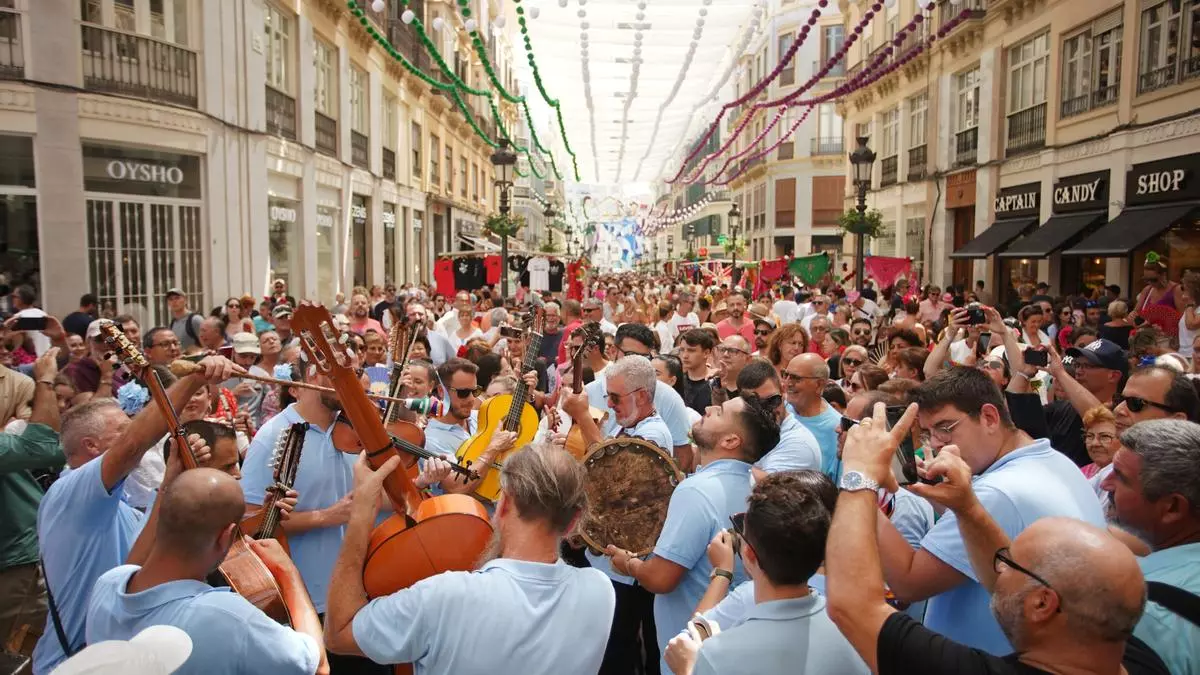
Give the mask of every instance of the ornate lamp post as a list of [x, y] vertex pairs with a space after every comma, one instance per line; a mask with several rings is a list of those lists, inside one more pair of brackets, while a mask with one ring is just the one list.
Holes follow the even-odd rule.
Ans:
[[573, 240], [573, 226], [568, 225], [565, 232], [566, 236], [566, 257], [569, 259], [573, 257], [573, 252], [572, 248]]
[[499, 211], [504, 223], [505, 230], [501, 234], [501, 295], [505, 298], [509, 297], [508, 286], [508, 234], [510, 226], [508, 219], [510, 208], [510, 191], [513, 184], [511, 175], [517, 160], [516, 154], [509, 149], [509, 142], [501, 137], [497, 150], [491, 155], [490, 160], [496, 170], [496, 178], [494, 182], [499, 191]]
[[543, 215], [545, 219], [545, 224], [547, 236], [546, 245], [547, 249], [551, 249], [553, 245], [552, 226], [553, 220], [556, 214], [553, 207], [550, 203], [547, 203]]
[[855, 283], [860, 290], [863, 286], [864, 280], [865, 216], [866, 208], [866, 195], [871, 185], [872, 168], [877, 154], [867, 146], [868, 137], [857, 137], [857, 148], [848, 156], [854, 171], [854, 183], [857, 190], [857, 209], [859, 213], [860, 228], [855, 237], [856, 241], [855, 266]]
[[730, 279], [734, 288], [738, 287], [736, 281], [738, 277], [736, 265], [737, 247], [737, 240], [740, 228], [740, 222], [741, 214], [737, 202], [734, 202], [731, 207], [727, 215], [728, 219], [728, 227], [730, 234], [730, 241], [732, 253], [732, 267]]

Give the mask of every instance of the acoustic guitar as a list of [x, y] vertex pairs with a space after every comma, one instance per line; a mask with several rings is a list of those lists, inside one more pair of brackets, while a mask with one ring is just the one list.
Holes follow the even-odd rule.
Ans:
[[276, 539], [290, 556], [290, 549], [284, 529], [281, 525], [281, 511], [277, 503], [293, 487], [309, 423], [297, 422], [280, 434], [272, 454], [273, 484], [268, 490], [268, 497], [260, 509], [253, 514], [243, 519], [241, 526], [244, 532], [249, 532], [254, 539]]
[[[245, 542], [242, 529], [235, 525], [233, 543], [218, 571], [231, 588], [276, 621], [290, 625], [290, 615], [276, 580], [267, 567]], [[167, 421], [169, 432], [186, 470], [197, 469], [198, 463], [186, 438], [183, 428], [158, 375], [145, 357], [126, 337], [124, 333], [114, 322], [104, 322], [100, 328], [102, 338], [129, 370], [145, 383], [154, 401]]]
[[[500, 490], [499, 471], [493, 469], [497, 466], [502, 467], [505, 459], [520, 448], [530, 443], [535, 437], [539, 423], [538, 415], [530, 403], [530, 393], [522, 375], [535, 369], [542, 338], [542, 310], [538, 309], [529, 333], [529, 340], [513, 394], [503, 394], [492, 397], [483, 403], [478, 412], [478, 424], [476, 433], [459, 448], [456, 454], [459, 463], [477, 470], [483, 479], [474, 492], [481, 497], [494, 502], [498, 497]], [[491, 466], [479, 468], [475, 466], [491, 442], [496, 430], [515, 432], [517, 436], [512, 448], [498, 454]]]
[[[577, 395], [583, 391], [583, 379], [584, 355], [589, 348], [603, 348], [604, 338], [599, 323], [590, 322], [582, 325], [583, 335], [583, 343], [573, 351], [571, 359], [572, 365], [572, 392]], [[577, 459], [582, 461], [588, 450], [580, 426], [576, 424], [569, 429], [564, 448]], [[597, 426], [601, 428], [609, 413], [590, 405], [589, 414]]]
[[347, 417], [364, 446], [368, 463], [374, 470], [399, 453], [402, 466], [384, 480], [384, 489], [396, 513], [372, 530], [363, 573], [364, 586], [370, 598], [389, 595], [428, 577], [447, 571], [472, 570], [493, 534], [491, 524], [483, 505], [468, 495], [453, 494], [423, 498], [405, 469], [419, 458], [408, 452], [397, 453], [397, 444], [385, 429], [377, 407], [366, 395], [345, 352], [328, 310], [320, 305], [302, 303], [292, 316], [292, 326], [309, 361], [332, 382]]

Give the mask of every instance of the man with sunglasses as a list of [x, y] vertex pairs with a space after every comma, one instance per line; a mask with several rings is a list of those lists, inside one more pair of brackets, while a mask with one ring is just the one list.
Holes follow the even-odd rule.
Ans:
[[822, 456], [821, 471], [835, 480], [840, 474], [840, 463], [837, 457], [837, 429], [842, 417], [822, 396], [829, 377], [829, 366], [818, 354], [806, 353], [794, 357], [781, 373], [785, 394], [790, 411], [805, 428], [816, 438]]
[[825, 295], [818, 295], [813, 298], [811, 305], [811, 311], [802, 319], [801, 324], [805, 330], [811, 334], [811, 325], [814, 319], [821, 317], [825, 318], [828, 322], [832, 322], [832, 315], [830, 311], [830, 305], [829, 296]]
[[[845, 450], [846, 471], [825, 550], [829, 616], [874, 673], [994, 673], [1167, 673], [1162, 663], [1141, 641], [1129, 637], [1143, 610], [1145, 587], [1136, 559], [1125, 546], [1097, 525], [1047, 514], [1014, 536], [1000, 519], [1003, 511], [990, 504], [969, 460], [955, 446], [948, 446], [925, 468], [924, 475], [940, 484], [911, 486], [913, 491], [948, 508], [938, 528], [950, 524], [963, 542], [964, 573], [977, 580], [982, 593], [990, 598], [989, 621], [999, 623], [1014, 645], [1000, 655], [962, 642], [926, 622], [925, 627], [887, 604], [885, 580], [889, 565], [884, 538], [876, 504], [877, 488], [897, 489], [891, 466], [894, 452], [917, 415], [913, 408], [889, 431], [883, 404], [877, 404], [873, 413], [849, 432]], [[972, 621], [965, 613], [958, 620]]]
[[[976, 368], [958, 366], [945, 369], [910, 392], [910, 401], [919, 404], [918, 421], [923, 434], [922, 445], [937, 451], [954, 444], [975, 477], [975, 491], [982, 505], [1012, 539], [1040, 518], [1059, 516], [1083, 521], [1097, 527], [1104, 527], [1104, 517], [1093, 488], [1072, 461], [1052, 447], [1048, 439], [1035, 440], [1015, 426], [1003, 396], [993, 380]], [[952, 513], [938, 521], [915, 550], [890, 522], [880, 521], [880, 551], [888, 584], [899, 601], [913, 603], [928, 599], [925, 625], [952, 640], [998, 655], [1011, 653], [1012, 646], [989, 609], [989, 593], [974, 579], [968, 548]], [[850, 478], [849, 449], [845, 450], [846, 479]]]
[[872, 343], [873, 330], [871, 321], [865, 318], [860, 317], [854, 319], [851, 323], [850, 337], [853, 344], [866, 348], [870, 347]]

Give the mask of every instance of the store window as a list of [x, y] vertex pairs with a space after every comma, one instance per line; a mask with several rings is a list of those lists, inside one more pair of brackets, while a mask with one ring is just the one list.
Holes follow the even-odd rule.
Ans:
[[201, 212], [201, 165], [199, 157], [87, 144], [83, 147], [90, 285], [106, 311], [134, 314], [142, 325], [161, 325], [167, 318], [165, 291], [172, 287], [182, 287], [192, 307], [205, 306], [204, 264], [205, 239]]
[[16, 136], [0, 136], [0, 156], [5, 157], [6, 162], [0, 162], [0, 268], [6, 275], [5, 283], [12, 287], [23, 284], [30, 284], [40, 289], [40, 262], [34, 169], [33, 138]]
[[396, 209], [394, 204], [385, 202], [381, 206], [381, 216], [383, 228], [384, 266], [384, 283], [392, 283], [398, 281], [396, 262]]
[[354, 193], [351, 202], [351, 251], [353, 270], [353, 286], [366, 286], [368, 282], [367, 267], [367, 235], [370, 207], [370, 199]]
[[331, 302], [334, 298], [337, 286], [335, 279], [335, 250], [336, 246], [335, 235], [336, 229], [335, 225], [338, 218], [338, 209], [328, 206], [317, 206], [316, 220], [317, 288], [318, 298], [326, 302]]
[[300, 206], [297, 202], [271, 197], [268, 201], [268, 237], [271, 274], [272, 279], [282, 278], [290, 289], [300, 289], [299, 273], [303, 266], [299, 220]]

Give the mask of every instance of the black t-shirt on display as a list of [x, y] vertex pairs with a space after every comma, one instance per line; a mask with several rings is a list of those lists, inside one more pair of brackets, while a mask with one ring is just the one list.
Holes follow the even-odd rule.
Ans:
[[550, 263], [549, 274], [549, 290], [552, 292], [562, 292], [563, 288], [563, 279], [566, 267], [560, 260], [555, 260]]
[[[1050, 672], [1019, 662], [1019, 653], [1001, 657], [954, 642], [928, 629], [907, 615], [897, 612], [887, 618], [878, 637], [876, 651], [879, 675], [908, 675], [914, 673], [925, 675], [969, 674], [974, 675], [1035, 675]], [[1132, 638], [1126, 645], [1123, 663], [1129, 675], [1169, 675], [1169, 671], [1158, 656], [1138, 639]]]

